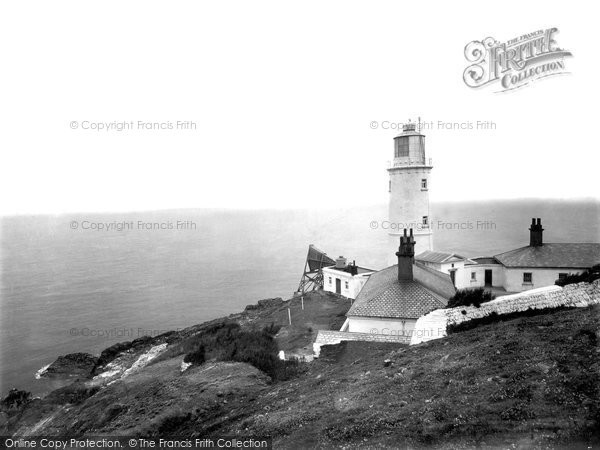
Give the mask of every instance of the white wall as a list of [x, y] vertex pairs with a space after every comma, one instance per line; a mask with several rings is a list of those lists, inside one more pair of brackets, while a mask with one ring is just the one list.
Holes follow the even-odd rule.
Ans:
[[[410, 228], [411, 223], [422, 224], [422, 216], [429, 216], [429, 189], [431, 189], [431, 169], [427, 167], [415, 167], [413, 168], [398, 168], [390, 170], [391, 190], [390, 194], [389, 215], [390, 222], [407, 224], [406, 228]], [[427, 189], [421, 189], [421, 179], [428, 179], [428, 185]], [[414, 231], [422, 231], [413, 225]]]
[[[510, 269], [498, 264], [491, 264], [465, 265], [462, 263], [454, 263], [457, 270], [456, 277], [456, 287], [460, 289], [470, 288], [485, 287], [485, 270], [492, 270], [492, 287], [502, 287], [509, 292], [519, 292], [531, 289], [554, 285], [559, 276], [559, 273], [581, 273], [582, 269], [528, 269], [524, 268], [516, 269]], [[429, 263], [427, 265], [441, 272], [449, 272], [451, 264], [439, 264]], [[523, 272], [532, 272], [532, 284], [523, 284]], [[471, 280], [471, 272], [476, 272], [476, 280]]]
[[417, 319], [401, 319], [385, 318], [363, 317], [351, 317], [348, 318], [348, 331], [375, 334], [398, 335], [410, 335], [414, 328]]
[[[469, 265], [465, 266], [462, 272], [462, 280], [463, 288], [468, 288], [485, 287], [485, 270], [492, 270], [492, 287], [504, 287], [505, 281], [505, 269], [503, 266], [496, 264], [480, 264], [478, 265]], [[476, 272], [476, 280], [471, 280], [471, 272]]]
[[[431, 169], [427, 167], [411, 167], [390, 170], [391, 192], [390, 191], [388, 224], [381, 224], [387, 230], [391, 237], [390, 242], [390, 253], [386, 259], [390, 265], [397, 263], [394, 253], [398, 250], [400, 236], [405, 228], [412, 228], [415, 240], [415, 255], [424, 251], [433, 249], [433, 241], [431, 225], [431, 212], [429, 208], [429, 189], [431, 189]], [[423, 216], [429, 216], [429, 228], [424, 228], [422, 224]], [[421, 189], [421, 179], [427, 179], [428, 189]]]
[[[336, 278], [341, 279], [341, 295], [346, 296], [344, 297], [355, 299], [368, 279], [368, 277], [362, 274], [353, 276], [349, 273], [341, 271], [333, 270], [329, 268], [323, 268], [324, 283], [323, 281], [324, 290], [330, 292], [336, 293]], [[348, 288], [346, 288], [346, 281], [348, 284]]]
[[[584, 271], [580, 269], [540, 269], [518, 268], [505, 268], [505, 281], [504, 286], [507, 291], [514, 292], [519, 292], [531, 289], [554, 285], [559, 276], [559, 273], [563, 273], [578, 274]], [[532, 284], [523, 284], [523, 273], [528, 272], [532, 273]]]

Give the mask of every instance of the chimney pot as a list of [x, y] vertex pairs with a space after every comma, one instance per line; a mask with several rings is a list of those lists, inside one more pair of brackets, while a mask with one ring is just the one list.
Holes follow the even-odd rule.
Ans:
[[532, 219], [532, 223], [530, 227], [530, 246], [534, 247], [543, 246], [543, 229], [541, 223], [541, 218], [537, 218], [537, 222], [535, 219]]
[[404, 229], [404, 237], [401, 238], [399, 250], [396, 254], [398, 258], [398, 281], [412, 281], [413, 279], [414, 249], [414, 245], [413, 232], [411, 228], [410, 240], [406, 235], [408, 230]]
[[334, 267], [334, 268], [338, 269], [342, 269], [346, 267], [347, 265], [347, 261], [345, 257], [341, 256], [340, 255], [337, 259], [336, 257], [336, 263]]

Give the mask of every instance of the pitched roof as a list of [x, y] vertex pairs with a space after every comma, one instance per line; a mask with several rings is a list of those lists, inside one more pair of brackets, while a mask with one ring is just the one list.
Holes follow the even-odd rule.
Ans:
[[596, 264], [600, 264], [600, 243], [545, 243], [541, 246], [529, 246], [520, 248], [496, 255], [495, 258], [502, 264], [507, 267], [557, 268], [589, 268]]
[[392, 318], [417, 318], [435, 309], [446, 306], [446, 300], [419, 282], [413, 280], [409, 281], [401, 281], [397, 280], [398, 268], [396, 264], [371, 275], [357, 297], [353, 305], [348, 312], [347, 316], [385, 317]]
[[441, 252], [435, 252], [427, 250], [415, 256], [415, 260], [436, 263], [440, 263], [447, 262], [455, 258], [455, 260], [461, 260], [468, 259], [462, 256], [453, 253]]
[[453, 283], [449, 273], [442, 272], [427, 266], [422, 263], [417, 261], [413, 267], [414, 280], [418, 282], [427, 288], [447, 300], [456, 294], [456, 288]]

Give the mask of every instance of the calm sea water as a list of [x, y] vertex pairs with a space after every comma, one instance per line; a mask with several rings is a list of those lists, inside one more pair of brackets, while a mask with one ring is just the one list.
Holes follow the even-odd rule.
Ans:
[[[359, 265], [377, 269], [384, 267], [388, 250], [386, 230], [372, 228], [371, 222], [381, 223], [387, 216], [386, 205], [352, 209], [309, 211], [222, 211], [188, 210], [122, 214], [43, 216], [24, 216], [3, 218], [0, 223], [1, 298], [0, 303], [0, 393], [4, 395], [10, 387], [19, 387], [40, 394], [55, 386], [51, 381], [35, 379], [34, 373], [60, 355], [78, 351], [97, 353], [113, 343], [188, 326], [238, 311], [260, 299], [277, 296], [288, 298], [297, 287], [303, 268], [308, 245], [313, 243], [333, 257], [343, 255], [356, 260]], [[528, 244], [528, 225], [532, 217], [543, 217], [546, 242], [596, 242], [600, 241], [599, 220], [600, 208], [597, 202], [506, 201], [464, 204], [460, 203], [433, 205], [433, 224], [436, 249], [453, 251], [468, 256], [489, 255]], [[81, 229], [84, 221], [105, 223], [134, 221], [134, 229], [99, 231]], [[138, 229], [138, 222], [172, 224], [173, 229], [159, 230]], [[177, 221], [190, 221], [196, 226], [177, 230]], [[477, 230], [477, 221], [494, 223]], [[449, 224], [470, 224], [461, 228]], [[77, 221], [77, 229], [72, 228], [72, 221]]]

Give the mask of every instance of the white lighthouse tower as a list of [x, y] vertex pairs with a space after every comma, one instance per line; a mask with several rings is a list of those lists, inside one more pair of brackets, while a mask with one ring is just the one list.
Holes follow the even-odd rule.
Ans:
[[[389, 222], [390, 248], [396, 248], [399, 244], [400, 236], [404, 228], [413, 229], [416, 255], [424, 251], [433, 249], [433, 238], [430, 217], [429, 193], [432, 164], [431, 159], [427, 159], [425, 153], [425, 136], [416, 131], [416, 124], [410, 123], [403, 125], [403, 131], [394, 138], [394, 158], [388, 169], [390, 178], [389, 183]], [[396, 261], [390, 261], [393, 265]]]

